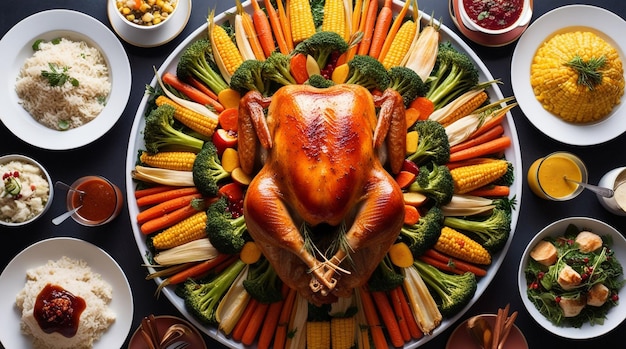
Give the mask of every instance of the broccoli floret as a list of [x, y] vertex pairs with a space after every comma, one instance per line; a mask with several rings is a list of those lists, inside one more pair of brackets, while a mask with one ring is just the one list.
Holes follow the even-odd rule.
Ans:
[[512, 163], [508, 161], [507, 169], [506, 173], [502, 176], [493, 182], [493, 184], [498, 185], [511, 186], [513, 183], [515, 178], [514, 173], [514, 167]]
[[431, 162], [428, 164], [420, 166], [419, 171], [414, 181], [409, 187], [409, 191], [420, 193], [434, 200], [439, 205], [444, 205], [450, 201], [453, 195], [454, 189], [453, 179], [448, 168], [444, 165], [439, 165]]
[[370, 277], [368, 281], [368, 286], [370, 291], [380, 291], [384, 292], [392, 290], [399, 286], [403, 284], [404, 279], [404, 275], [395, 270], [392, 264], [388, 255], [386, 255], [381, 261]]
[[262, 61], [250, 59], [251, 60], [245, 60], [235, 71], [231, 77], [230, 83], [230, 87], [243, 95], [249, 91], [254, 90], [266, 95], [268, 87], [268, 83], [263, 76], [263, 63]]
[[347, 63], [349, 70], [345, 83], [352, 84], [357, 84], [363, 86], [368, 89], [377, 89], [383, 92], [389, 85], [390, 81], [389, 74], [381, 62], [371, 56], [365, 55], [356, 55]]
[[192, 175], [194, 184], [200, 193], [206, 196], [215, 196], [219, 190], [218, 182], [231, 176], [230, 173], [225, 170], [222, 166], [219, 158], [216, 146], [208, 140], [197, 154], [192, 167]]
[[412, 161], [418, 165], [422, 165], [427, 161], [431, 161], [438, 165], [442, 165], [448, 163], [450, 159], [450, 145], [447, 133], [443, 125], [436, 121], [432, 120], [421, 120], [416, 122], [413, 128], [419, 135], [417, 143], [417, 147], [415, 152], [407, 156], [407, 159]]
[[319, 31], [296, 45], [292, 54], [296, 54], [300, 53], [312, 56], [316, 61], [320, 69], [321, 70], [325, 69], [332, 54], [340, 55], [348, 50], [348, 44], [338, 33], [330, 31]]
[[198, 138], [194, 137], [174, 128], [175, 118], [174, 120], [175, 107], [165, 104], [154, 109], [146, 116], [145, 121], [144, 134], [143, 134], [146, 150], [151, 153], [157, 153], [163, 148], [171, 147], [188, 149], [195, 152], [199, 152], [202, 148], [205, 142]]
[[475, 218], [467, 217], [445, 217], [444, 221], [444, 225], [463, 231], [475, 236], [478, 241], [492, 254], [497, 252], [503, 248], [507, 241], [510, 233], [512, 219], [511, 215], [512, 205], [499, 204], [495, 207], [487, 217], [479, 216]]
[[247, 232], [247, 226], [243, 215], [233, 214], [229, 209], [229, 205], [228, 201], [225, 197], [221, 197], [207, 208], [207, 218], [206, 231], [210, 242], [219, 252], [229, 254], [239, 253], [245, 244], [249, 239]]
[[183, 297], [186, 308], [199, 320], [203, 323], [209, 325], [217, 326], [216, 311], [221, 299], [245, 267], [244, 263], [238, 259], [221, 273], [216, 276], [207, 282], [197, 281], [190, 279], [184, 282], [181, 288], [177, 293]]
[[405, 107], [408, 107], [411, 102], [418, 96], [424, 96], [428, 90], [427, 86], [416, 72], [409, 68], [402, 66], [395, 66], [390, 69], [388, 73], [390, 80], [388, 88], [390, 88], [395, 90], [402, 95]]
[[465, 53], [459, 51], [448, 41], [440, 44], [437, 56], [436, 65], [433, 74], [429, 77], [430, 83], [429, 90], [426, 95], [434, 104], [436, 109], [440, 108], [447, 103], [477, 85], [479, 80], [479, 74], [478, 70], [469, 56]]
[[192, 77], [196, 78], [206, 84], [213, 92], [217, 93], [229, 87], [221, 75], [213, 68], [212, 63], [211, 47], [209, 39], [203, 38], [195, 41], [188, 46], [182, 53], [176, 67], [176, 74], [180, 79], [185, 80]]
[[270, 80], [275, 82], [283, 86], [297, 83], [295, 79], [292, 75], [290, 69], [290, 56], [276, 51], [269, 55], [263, 63], [262, 70], [264, 79]]
[[312, 74], [307, 81], [307, 85], [308, 84], [314, 87], [321, 88], [325, 88], [333, 86], [335, 84], [332, 80], [324, 78], [321, 74]]
[[444, 219], [444, 215], [439, 207], [433, 206], [422, 216], [420, 218], [417, 223], [411, 225], [405, 224], [402, 226], [400, 234], [400, 240], [406, 243], [415, 258], [416, 258], [424, 254], [428, 249], [432, 248], [440, 237]]
[[280, 286], [280, 279], [273, 267], [266, 258], [263, 258], [252, 266], [251, 264], [248, 274], [247, 279], [243, 281], [243, 286], [250, 295], [261, 303], [273, 303], [281, 300], [282, 298]]
[[462, 308], [468, 304], [473, 297], [477, 288], [477, 280], [474, 273], [468, 272], [461, 274], [448, 274], [420, 260], [415, 260], [414, 265], [429, 289], [433, 291], [441, 313], [445, 317], [451, 317], [458, 313]]

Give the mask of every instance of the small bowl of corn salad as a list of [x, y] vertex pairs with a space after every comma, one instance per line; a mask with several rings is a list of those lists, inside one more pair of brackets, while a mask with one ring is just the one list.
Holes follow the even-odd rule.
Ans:
[[178, 0], [109, 0], [114, 2], [118, 14], [123, 20], [127, 24], [135, 28], [151, 30], [161, 27], [169, 18], [173, 16], [178, 6]]

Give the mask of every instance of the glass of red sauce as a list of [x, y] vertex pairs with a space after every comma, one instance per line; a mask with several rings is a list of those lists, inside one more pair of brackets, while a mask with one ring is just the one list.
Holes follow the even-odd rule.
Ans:
[[81, 206], [71, 217], [78, 223], [87, 226], [97, 226], [102, 225], [111, 221], [119, 215], [123, 205], [123, 198], [121, 190], [114, 184], [105, 178], [100, 176], [90, 175], [78, 179], [70, 186], [75, 189], [68, 192], [66, 200], [67, 209], [72, 210], [77, 207]]
[[462, 22], [468, 27], [468, 29], [494, 35], [506, 33], [518, 27], [528, 24], [532, 15], [532, 0], [458, 0]]

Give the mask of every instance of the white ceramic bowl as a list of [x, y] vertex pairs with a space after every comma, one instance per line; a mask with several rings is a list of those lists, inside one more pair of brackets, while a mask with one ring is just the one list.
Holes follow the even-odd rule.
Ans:
[[[42, 210], [38, 214], [27, 220], [18, 222], [7, 221], [3, 219], [0, 219], [0, 225], [5, 226], [13, 227], [18, 226], [22, 226], [33, 222], [46, 213], [46, 212], [52, 204], [54, 191], [52, 179], [46, 169], [40, 163], [29, 157], [23, 155], [15, 154], [0, 156], [0, 165], [6, 164], [12, 161], [18, 161], [24, 163], [33, 165], [37, 167], [41, 170], [42, 177], [48, 182], [49, 190], [47, 200]], [[4, 176], [4, 173], [0, 173], [0, 176]], [[0, 180], [4, 180], [1, 177]]]
[[522, 0], [522, 9], [520, 14], [516, 21], [513, 22], [505, 28], [499, 29], [488, 29], [475, 23], [468, 14], [464, 5], [463, 4], [464, 0], [455, 0], [457, 5], [460, 10], [461, 17], [460, 19], [469, 29], [491, 35], [498, 35], [510, 32], [519, 27], [523, 27], [529, 24], [532, 16], [532, 0]]
[[128, 25], [133, 28], [144, 30], [151, 31], [155, 30], [163, 26], [176, 12], [178, 5], [179, 0], [164, 0], [162, 1], [167, 2], [173, 5], [173, 10], [165, 19], [154, 25], [144, 25], [130, 21], [121, 13], [117, 6], [117, 3], [127, 1], [125, 0], [108, 0], [113, 3], [116, 10], [117, 15]]
[[607, 235], [612, 237], [614, 244], [610, 247], [614, 250], [614, 255], [621, 263], [623, 267], [626, 262], [626, 240], [621, 233], [611, 226], [603, 222], [593, 218], [585, 217], [569, 217], [553, 222], [541, 230], [530, 242], [524, 252], [519, 266], [518, 277], [518, 285], [520, 296], [527, 311], [537, 323], [550, 332], [561, 337], [572, 339], [588, 339], [601, 336], [613, 330], [626, 319], [626, 302], [621, 301], [609, 311], [603, 325], [591, 325], [587, 322], [580, 328], [556, 326], [540, 313], [532, 302], [528, 299], [527, 292], [527, 284], [524, 271], [529, 261], [529, 253], [536, 244], [547, 237], [555, 237], [563, 235], [568, 225], [572, 224], [581, 229], [585, 228], [599, 235]]

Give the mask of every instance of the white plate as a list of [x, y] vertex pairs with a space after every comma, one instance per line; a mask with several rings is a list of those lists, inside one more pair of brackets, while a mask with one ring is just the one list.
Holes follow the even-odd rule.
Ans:
[[28, 247], [15, 256], [0, 275], [0, 283], [3, 295], [0, 299], [0, 312], [4, 316], [3, 324], [0, 328], [0, 341], [5, 348], [32, 348], [32, 338], [20, 333], [20, 323], [21, 313], [15, 305], [15, 297], [24, 286], [26, 281], [26, 270], [44, 265], [50, 260], [57, 260], [64, 256], [85, 261], [93, 271], [100, 274], [113, 288], [113, 296], [110, 306], [116, 315], [116, 320], [112, 325], [94, 345], [93, 349], [100, 349], [121, 348], [128, 335], [132, 323], [134, 306], [131, 290], [125, 275], [120, 267], [111, 256], [98, 247], [88, 242], [74, 238], [66, 237], [59, 237], [40, 241]]
[[190, 17], [192, 5], [192, 0], [180, 0], [177, 8], [172, 17], [167, 20], [159, 28], [151, 29], [141, 29], [125, 24], [123, 19], [118, 16], [114, 1], [108, 0], [107, 11], [107, 15], [113, 29], [117, 34], [121, 38], [129, 44], [139, 47], [156, 47], [167, 43], [175, 38], [185, 27]]
[[528, 263], [530, 250], [540, 241], [545, 238], [550, 236], [555, 237], [563, 235], [568, 225], [573, 224], [580, 229], [585, 228], [599, 235], [608, 235], [612, 237], [614, 243], [611, 247], [615, 253], [615, 257], [621, 262], [623, 266], [626, 266], [626, 240], [622, 234], [611, 226], [603, 222], [593, 218], [583, 217], [572, 217], [559, 220], [550, 224], [544, 228], [531, 240], [523, 253], [518, 272], [518, 287], [521, 298], [526, 309], [536, 322], [547, 330], [561, 337], [572, 339], [588, 339], [598, 337], [611, 331], [623, 322], [626, 318], [626, 302], [620, 301], [617, 306], [613, 308], [608, 312], [607, 317], [603, 325], [596, 325], [592, 326], [588, 323], [584, 324], [581, 328], [567, 327], [560, 327], [555, 325], [537, 310], [534, 304], [529, 300], [526, 292], [527, 286], [524, 271]]
[[[515, 169], [515, 180], [511, 188], [511, 197], [515, 197], [517, 201], [517, 208], [512, 214], [511, 235], [505, 247], [499, 253], [494, 256], [486, 276], [479, 281], [476, 293], [470, 303], [454, 317], [443, 321], [441, 325], [429, 336], [425, 336], [418, 341], [407, 343], [404, 348], [415, 348], [422, 345], [444, 331], [461, 317], [480, 297], [494, 278], [504, 259], [506, 253], [513, 238], [521, 205], [522, 183], [522, 170], [521, 153], [516, 129], [511, 115], [509, 112], [504, 123], [505, 134], [511, 138], [513, 145], [505, 151], [506, 158], [512, 163]], [[131, 171], [135, 166], [138, 149], [145, 149], [141, 132], [144, 126], [144, 113], [148, 99], [145, 95], [138, 108], [130, 135], [127, 156], [126, 169], [127, 198], [134, 198], [135, 183], [132, 178]], [[191, 322], [208, 335], [226, 346], [233, 348], [245, 348], [242, 344], [231, 340], [213, 327], [209, 327], [198, 322], [185, 308], [183, 300], [174, 293], [174, 287], [164, 287], [163, 293], [182, 314]], [[440, 32], [442, 40], [448, 40], [461, 50], [467, 52], [475, 63], [480, 73], [480, 81], [490, 81], [494, 79], [485, 65], [466, 43], [450, 29], [442, 24]], [[164, 62], [158, 71], [161, 75], [165, 72], [175, 72], [178, 59], [183, 50], [191, 43], [201, 37], [205, 37], [207, 30], [207, 25], [205, 24], [194, 31], [176, 48]], [[147, 248], [144, 234], [140, 230], [137, 224], [132, 225], [136, 241], [142, 257], [147, 264], [146, 254]], [[494, 101], [504, 97], [496, 84], [488, 89], [490, 96]], [[215, 23], [220, 24], [228, 18], [229, 14], [235, 12], [234, 8], [215, 16]], [[139, 208], [133, 204], [134, 200], [128, 200], [129, 214], [134, 219], [139, 212]], [[424, 13], [420, 13], [422, 26], [430, 22], [431, 17]], [[393, 7], [394, 13], [398, 13], [403, 4], [394, 0]], [[250, 12], [250, 2], [244, 2], [244, 8]], [[155, 86], [157, 80], [153, 79], [150, 85]], [[162, 282], [161, 278], [156, 280], [157, 284]]]
[[512, 59], [511, 80], [515, 97], [520, 107], [530, 122], [538, 129], [549, 137], [566, 144], [582, 146], [599, 144], [610, 140], [622, 134], [626, 129], [624, 97], [621, 104], [617, 105], [609, 115], [599, 122], [581, 125], [566, 122], [545, 110], [535, 97], [530, 82], [530, 67], [536, 51], [542, 43], [556, 34], [576, 29], [582, 29], [594, 32], [611, 44], [617, 49], [623, 62], [626, 62], [626, 57], [623, 50], [626, 49], [626, 37], [623, 33], [626, 29], [626, 22], [619, 16], [602, 8], [586, 5], [570, 5], [558, 8], [548, 12], [533, 22], [520, 38], [515, 48]]
[[[92, 17], [76, 11], [59, 9], [40, 12], [23, 19], [8, 31], [0, 41], [0, 65], [4, 70], [3, 79], [0, 85], [0, 103], [4, 106], [0, 112], [0, 119], [11, 132], [24, 141], [40, 148], [51, 150], [64, 150], [78, 148], [94, 141], [106, 133], [118, 120], [125, 108], [130, 95], [131, 83], [130, 65], [125, 50], [115, 35], [103, 24]], [[105, 56], [110, 72], [112, 87], [106, 106], [98, 117], [82, 126], [65, 131], [53, 130], [39, 123], [18, 103], [19, 99], [15, 91], [15, 82], [25, 60], [33, 55], [32, 45], [35, 40], [40, 39], [50, 40], [59, 37], [64, 37], [87, 42], [90, 46], [95, 47]]]

